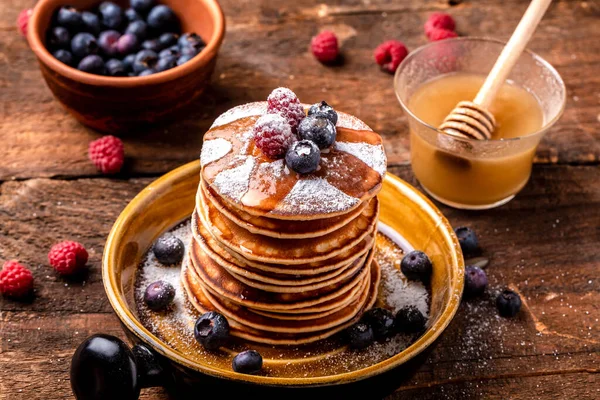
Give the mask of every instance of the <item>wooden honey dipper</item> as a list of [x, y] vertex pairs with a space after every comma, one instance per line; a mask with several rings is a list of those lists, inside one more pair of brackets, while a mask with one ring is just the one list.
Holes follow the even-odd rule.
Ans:
[[496, 126], [495, 117], [488, 110], [496, 95], [530, 39], [552, 0], [533, 0], [530, 4], [511, 37], [501, 53], [478, 93], [473, 101], [461, 101], [444, 120], [439, 129], [453, 136], [464, 138], [482, 140], [490, 140]]

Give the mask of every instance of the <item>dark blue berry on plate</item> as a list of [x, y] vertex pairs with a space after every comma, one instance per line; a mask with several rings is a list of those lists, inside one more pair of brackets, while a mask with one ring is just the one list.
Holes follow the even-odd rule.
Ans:
[[503, 317], [509, 318], [517, 315], [521, 308], [522, 304], [520, 297], [517, 293], [513, 291], [508, 289], [504, 289], [498, 296], [496, 300], [496, 304], [499, 314]]
[[181, 55], [177, 60], [177, 64], [178, 66], [186, 63], [191, 60], [194, 56], [192, 55]]
[[139, 42], [136, 36], [130, 33], [126, 33], [119, 38], [117, 45], [118, 53], [122, 56], [128, 55], [136, 52], [139, 48]]
[[201, 37], [195, 33], [185, 33], [179, 37], [178, 42], [179, 46], [182, 47], [190, 46], [196, 48], [205, 46], [205, 44]]
[[130, 23], [129, 24], [125, 30], [125, 33], [130, 33], [136, 36], [140, 41], [145, 40], [148, 35], [148, 29], [147, 25], [144, 21], [140, 20], [136, 21], [134, 21]]
[[373, 331], [375, 338], [379, 340], [384, 339], [388, 337], [393, 333], [394, 329], [394, 316], [392, 312], [388, 310], [383, 308], [377, 307], [367, 311], [362, 317], [362, 321], [370, 325]]
[[105, 74], [105, 65], [103, 59], [99, 56], [94, 54], [90, 55], [84, 57], [79, 63], [77, 68], [82, 71], [94, 74], [103, 75]]
[[83, 23], [81, 14], [78, 10], [73, 7], [69, 6], [64, 6], [59, 9], [57, 14], [56, 19], [57, 24], [64, 27], [68, 29], [72, 32], [75, 32], [81, 29]]
[[101, 22], [99, 17], [94, 13], [87, 11], [83, 11], [81, 14], [83, 23], [82, 30], [86, 32], [93, 33], [91, 34], [97, 35], [101, 32], [102, 28]]
[[128, 72], [132, 72], [133, 70], [133, 64], [135, 60], [136, 54], [128, 54], [127, 56], [123, 58], [122, 62]]
[[398, 331], [406, 333], [416, 333], [422, 331], [425, 327], [427, 320], [425, 316], [414, 306], [405, 306], [399, 310], [395, 317], [395, 326]]
[[118, 41], [122, 35], [120, 33], [114, 30], [109, 30], [101, 32], [98, 38], [98, 44], [103, 54], [109, 57], [113, 57], [119, 53], [118, 46]]
[[128, 8], [124, 13], [127, 21], [131, 22], [139, 20], [143, 20], [142, 16], [136, 11], [132, 8]]
[[131, 7], [138, 12], [142, 14], [145, 14], [149, 12], [156, 3], [155, 0], [131, 0], [130, 3]]
[[375, 338], [373, 330], [371, 326], [365, 322], [359, 321], [348, 328], [346, 332], [349, 346], [354, 349], [363, 349], [369, 346], [373, 342]]
[[301, 120], [298, 126], [298, 135], [300, 139], [309, 140], [313, 142], [321, 149], [329, 148], [335, 140], [336, 134], [336, 126], [328, 119], [321, 115], [311, 115], [313, 116], [308, 116]]
[[464, 256], [478, 255], [480, 251], [478, 239], [474, 231], [467, 227], [460, 227], [455, 229], [456, 234], [458, 239]]
[[263, 361], [262, 357], [258, 351], [252, 350], [247, 350], [238, 354], [233, 358], [232, 365], [233, 371], [246, 374], [255, 374], [259, 372], [262, 368]]
[[337, 112], [323, 100], [322, 102], [314, 104], [309, 108], [308, 115], [322, 114], [328, 119], [335, 125], [337, 124], [338, 118]]
[[171, 8], [165, 5], [161, 5], [157, 5], [152, 8], [149, 13], [146, 20], [149, 26], [157, 31], [179, 32], [179, 21], [177, 17]]
[[78, 33], [72, 38], [71, 43], [71, 51], [74, 56], [78, 58], [82, 58], [92, 54], [95, 54], [99, 52], [99, 47], [96, 38], [92, 34], [88, 33]]
[[318, 167], [320, 159], [320, 151], [318, 147], [314, 142], [307, 140], [302, 140], [292, 144], [286, 153], [285, 160], [288, 167], [300, 174], [307, 174], [316, 171]]
[[58, 60], [67, 65], [72, 66], [73, 66], [73, 58], [72, 54], [68, 51], [63, 49], [59, 49], [53, 53], [53, 56]]
[[142, 49], [151, 50], [155, 52], [159, 52], [162, 48], [158, 39], [150, 39], [142, 42], [141, 45]]
[[160, 51], [158, 54], [159, 59], [160, 58], [166, 58], [175, 57], [175, 59], [179, 58], [180, 54], [177, 46], [175, 46], [175, 48], [170, 47]]
[[166, 48], [172, 46], [177, 45], [178, 40], [179, 36], [175, 33], [168, 32], [161, 34], [158, 38], [158, 39], [162, 48]]
[[47, 37], [47, 42], [48, 46], [52, 49], [70, 49], [71, 37], [68, 30], [60, 25], [49, 30]]
[[176, 64], [177, 60], [177, 57], [173, 56], [167, 56], [165, 57], [159, 57], [159, 59], [154, 68], [155, 72], [160, 72], [165, 71], [174, 67], [178, 65]]
[[101, 17], [101, 21], [103, 25], [109, 29], [119, 29], [123, 24], [125, 19], [123, 11], [121, 7], [114, 3], [109, 1], [105, 1], [99, 5], [99, 10]]
[[421, 281], [425, 283], [428, 282], [432, 272], [432, 263], [428, 256], [423, 251], [414, 250], [404, 256], [401, 262], [401, 272], [410, 280]]
[[144, 295], [144, 302], [150, 309], [154, 311], [158, 311], [166, 309], [173, 302], [175, 295], [175, 290], [173, 286], [169, 283], [164, 281], [158, 281], [150, 284], [146, 289]]
[[160, 263], [167, 265], [172, 265], [180, 263], [183, 258], [185, 249], [182, 241], [175, 236], [167, 234], [159, 237], [153, 246], [153, 253]]
[[137, 75], [141, 77], [151, 75], [155, 73], [155, 71], [151, 69], [148, 69], [144, 70]]
[[488, 284], [487, 274], [480, 268], [476, 266], [467, 266], [465, 270], [464, 285], [464, 295], [467, 297], [471, 297], [481, 295], [485, 290]]
[[109, 76], [127, 76], [127, 70], [125, 66], [121, 60], [115, 59], [110, 59], [105, 64], [108, 77]]
[[199, 317], [195, 324], [194, 333], [196, 340], [207, 350], [212, 351], [216, 350], [223, 345], [229, 340], [229, 324], [226, 318], [218, 312], [212, 311], [204, 314]]

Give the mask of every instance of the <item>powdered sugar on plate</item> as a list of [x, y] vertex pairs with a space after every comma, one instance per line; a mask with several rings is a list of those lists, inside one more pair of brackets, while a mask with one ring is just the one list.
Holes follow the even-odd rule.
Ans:
[[230, 152], [232, 148], [232, 144], [225, 139], [221, 138], [217, 138], [212, 140], [204, 141], [201, 151], [201, 155], [200, 158], [202, 167], [212, 162], [220, 159]]
[[246, 156], [243, 163], [237, 167], [221, 171], [215, 178], [213, 184], [217, 189], [221, 195], [227, 196], [239, 202], [249, 188], [250, 177], [256, 161], [253, 157]]
[[348, 153], [362, 161], [377, 172], [382, 176], [386, 173], [387, 165], [387, 159], [382, 145], [373, 145], [366, 143], [336, 142], [334, 145], [337, 150]]
[[359, 203], [359, 199], [348, 195], [333, 186], [326, 180], [322, 178], [316, 178], [312, 179], [304, 179], [297, 181], [293, 188], [284, 199], [280, 202], [275, 211], [281, 213], [293, 213], [298, 215], [309, 214], [326, 214], [345, 211], [350, 209]]

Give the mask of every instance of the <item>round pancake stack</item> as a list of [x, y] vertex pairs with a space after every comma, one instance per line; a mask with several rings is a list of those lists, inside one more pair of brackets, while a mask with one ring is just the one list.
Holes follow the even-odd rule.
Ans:
[[361, 121], [347, 114], [338, 113], [336, 141], [331, 148], [322, 151], [319, 170], [311, 174], [299, 175], [288, 168], [283, 160], [268, 159], [253, 143], [253, 126], [257, 119], [266, 112], [266, 102], [256, 102], [234, 108], [219, 117], [205, 135], [201, 156], [202, 172], [192, 222], [193, 239], [190, 247], [189, 264], [182, 272], [182, 280], [190, 301], [200, 312], [216, 310], [228, 318], [233, 336], [266, 344], [294, 345], [308, 343], [329, 337], [357, 321], [375, 303], [380, 276], [379, 267], [373, 259], [379, 204], [376, 196], [381, 188], [386, 168], [386, 159], [380, 136], [373, 132]]

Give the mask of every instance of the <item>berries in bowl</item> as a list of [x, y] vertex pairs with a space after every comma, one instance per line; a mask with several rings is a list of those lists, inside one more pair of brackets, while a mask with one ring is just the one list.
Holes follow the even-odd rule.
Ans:
[[41, 72], [53, 94], [80, 122], [101, 131], [119, 134], [142, 130], [147, 126], [168, 118], [196, 99], [204, 90], [214, 69], [217, 53], [224, 35], [224, 17], [216, 0], [201, 0], [190, 4], [183, 0], [119, 0], [115, 1], [81, 0], [40, 0], [35, 8], [29, 23], [28, 40], [39, 61]]

